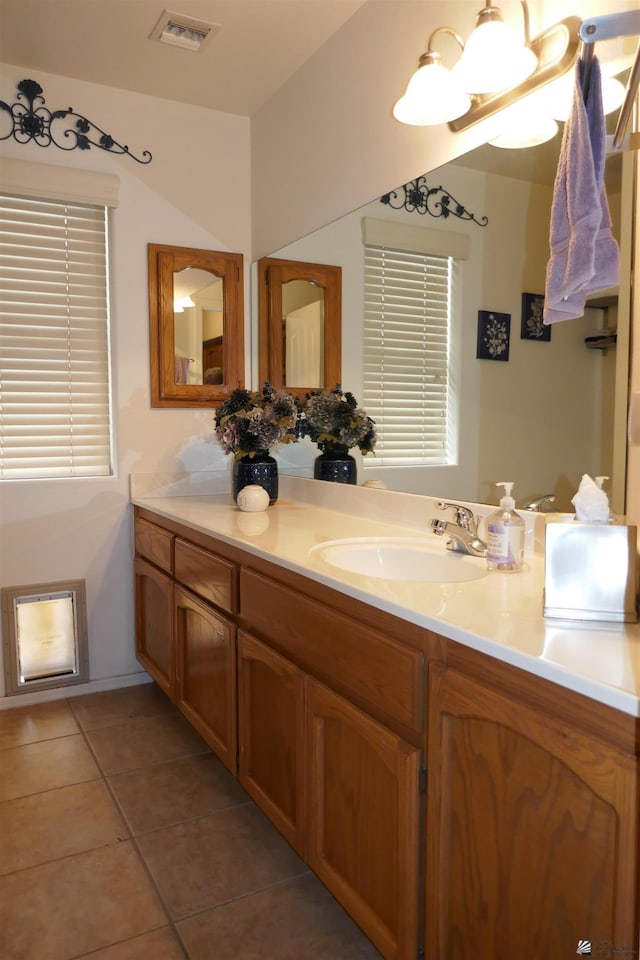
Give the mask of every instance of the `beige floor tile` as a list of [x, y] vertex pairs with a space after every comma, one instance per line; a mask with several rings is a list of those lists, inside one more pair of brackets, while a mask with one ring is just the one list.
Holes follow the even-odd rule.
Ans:
[[73, 714], [65, 699], [22, 707], [18, 705], [10, 709], [0, 711], [0, 750], [38, 741], [61, 737], [80, 732]]
[[246, 895], [267, 886], [305, 873], [307, 868], [254, 804], [250, 804], [212, 814], [206, 817], [142, 835], [137, 842], [172, 917], [180, 918], [230, 899]]
[[[115, 945], [84, 956], [88, 960], [185, 960], [186, 955], [183, 950], [176, 935], [171, 928], [165, 927], [120, 944]], [[213, 960], [213, 956], [210, 952], [210, 959]], [[84, 958], [77, 958], [77, 960], [84, 960]]]
[[128, 687], [68, 699], [69, 705], [81, 727], [85, 730], [91, 730], [127, 721], [135, 718], [175, 712], [177, 709], [155, 683], [144, 683]]
[[0, 879], [0, 929], [3, 939], [2, 960], [66, 960], [138, 935], [166, 924], [166, 916], [146, 873], [129, 841], [13, 873]]
[[0, 803], [0, 875], [105, 845], [116, 843], [129, 837], [129, 832], [103, 780], [95, 780]]
[[134, 834], [146, 832], [244, 803], [250, 802], [250, 798], [234, 778], [213, 754], [207, 753], [188, 757], [111, 776], [109, 780], [125, 816]]
[[78, 734], [57, 739], [38, 742], [0, 751], [0, 802], [71, 784], [99, 778], [100, 774], [92, 755], [82, 735]]
[[381, 955], [315, 877], [309, 875], [296, 880], [205, 912], [178, 923], [177, 928], [191, 960], [240, 960], [301, 960], [373, 960]]
[[104, 774], [110, 775], [152, 764], [208, 751], [207, 745], [182, 716], [176, 713], [134, 719], [124, 724], [110, 726], [90, 731], [86, 734]]

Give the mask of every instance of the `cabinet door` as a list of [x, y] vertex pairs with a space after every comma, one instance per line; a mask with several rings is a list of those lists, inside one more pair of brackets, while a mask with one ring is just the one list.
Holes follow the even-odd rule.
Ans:
[[309, 767], [307, 862], [386, 958], [416, 959], [418, 946], [418, 933], [420, 804], [419, 791], [420, 752], [315, 680], [307, 680], [307, 724]]
[[173, 631], [173, 584], [170, 578], [140, 558], [136, 558], [134, 564], [135, 582], [136, 632], [136, 655], [142, 665], [171, 699], [175, 699], [175, 673]]
[[175, 599], [177, 652], [176, 672], [177, 702], [183, 713], [232, 773], [236, 773], [236, 706], [235, 627], [205, 603], [176, 586], [174, 592]]
[[437, 667], [430, 676], [429, 779], [427, 815], [426, 936], [434, 960], [491, 960], [520, 957], [561, 960], [576, 954], [579, 940], [592, 940], [593, 954], [634, 956], [638, 941], [638, 891], [635, 861], [638, 848], [637, 768], [633, 758], [455, 672]]
[[304, 856], [304, 712], [303, 708], [304, 674], [292, 663], [249, 635], [239, 632], [238, 638], [239, 781], [300, 856]]

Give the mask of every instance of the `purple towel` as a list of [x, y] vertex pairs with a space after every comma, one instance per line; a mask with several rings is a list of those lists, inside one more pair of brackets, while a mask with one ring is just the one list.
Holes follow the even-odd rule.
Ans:
[[579, 60], [576, 67], [572, 109], [564, 129], [552, 203], [550, 237], [551, 256], [547, 266], [544, 317], [545, 324], [583, 316], [587, 294], [617, 285], [619, 278], [619, 250], [611, 231], [611, 221], [604, 184], [606, 137], [602, 100], [600, 67], [598, 59], [594, 56], [591, 66], [586, 106], [582, 92], [583, 61]]

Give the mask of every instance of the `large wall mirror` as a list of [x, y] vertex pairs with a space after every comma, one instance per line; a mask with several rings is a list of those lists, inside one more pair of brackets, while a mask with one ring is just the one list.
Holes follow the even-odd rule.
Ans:
[[[550, 341], [522, 338], [523, 294], [543, 295], [549, 250], [549, 219], [561, 134], [551, 142], [526, 150], [503, 150], [487, 145], [427, 175], [429, 186], [444, 186], [463, 207], [489, 222], [485, 227], [450, 216], [438, 219], [381, 204], [380, 199], [273, 253], [274, 257], [333, 263], [342, 265], [342, 384], [363, 402], [363, 217], [388, 218], [415, 226], [467, 234], [471, 253], [463, 265], [460, 315], [458, 319], [453, 394], [457, 409], [457, 446], [451, 464], [428, 467], [383, 467], [370, 455], [359, 466], [359, 481], [381, 479], [390, 489], [488, 503], [498, 502], [497, 481], [513, 481], [518, 506], [550, 493], [556, 497], [553, 508], [573, 512], [571, 501], [583, 473], [610, 477], [604, 485], [615, 513], [624, 513], [630, 306], [631, 211], [635, 156], [632, 150], [607, 157], [606, 184], [615, 233], [621, 248], [621, 288], [602, 292], [588, 306], [584, 318], [552, 325]], [[476, 358], [479, 311], [495, 311], [510, 315], [510, 351], [508, 363]], [[287, 449], [282, 455], [282, 470], [305, 475], [304, 450]], [[595, 348], [584, 341], [609, 330], [608, 346]]]
[[151, 387], [151, 402], [154, 407], [206, 406], [222, 402], [235, 389], [244, 385], [243, 259], [241, 254], [153, 244], [148, 244]]
[[300, 396], [311, 390], [323, 389], [330, 390], [341, 382], [341, 311], [342, 271], [340, 266], [263, 257], [258, 263], [259, 379]]

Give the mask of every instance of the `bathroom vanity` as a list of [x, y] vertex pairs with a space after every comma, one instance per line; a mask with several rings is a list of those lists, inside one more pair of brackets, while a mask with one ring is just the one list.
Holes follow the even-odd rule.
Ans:
[[[443, 583], [384, 579], [333, 569], [312, 548], [343, 537], [425, 537], [430, 514], [416, 518], [415, 506], [430, 500], [359, 489], [343, 493], [341, 510], [329, 503], [337, 485], [292, 480], [279, 502], [264, 513], [242, 514], [227, 496], [134, 497], [137, 653], [140, 662], [180, 709], [273, 823], [387, 958], [448, 960], [571, 957], [585, 938], [616, 956], [638, 957], [639, 790], [638, 786], [640, 635], [636, 624], [553, 624], [542, 617], [543, 555], [530, 553], [525, 572]], [[310, 489], [321, 489], [324, 505], [311, 502]], [[397, 523], [385, 515], [405, 512]]]

